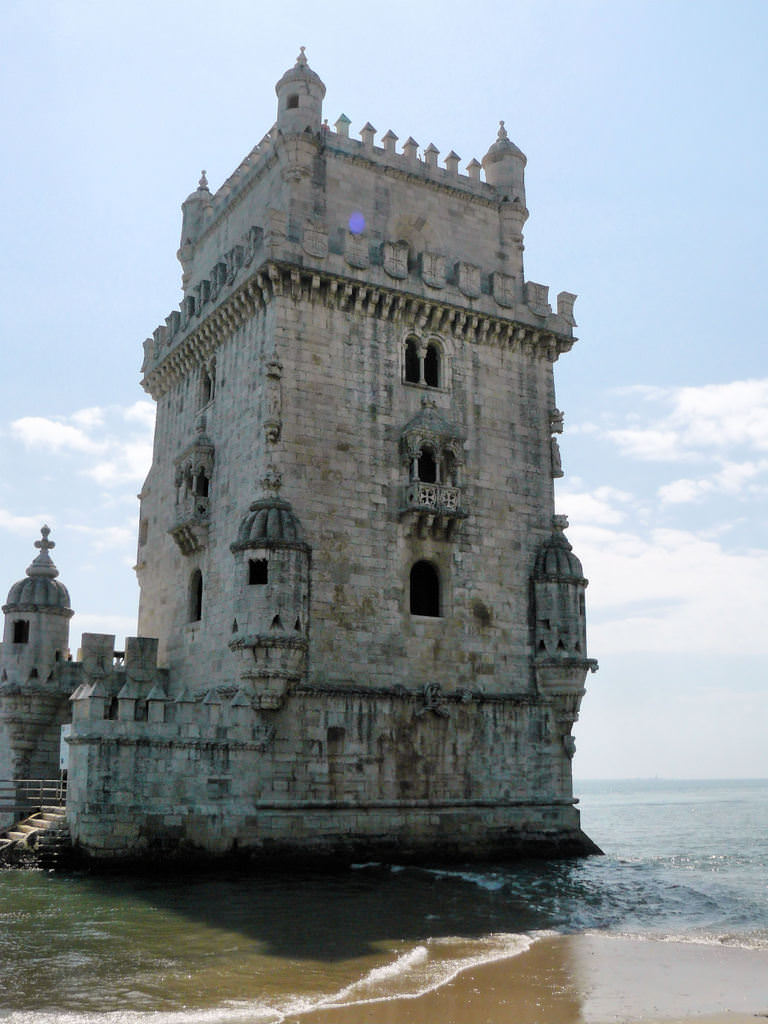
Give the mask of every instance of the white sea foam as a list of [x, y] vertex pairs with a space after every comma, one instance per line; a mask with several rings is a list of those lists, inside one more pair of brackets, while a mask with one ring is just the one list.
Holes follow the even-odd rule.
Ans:
[[669, 932], [656, 930], [640, 931], [621, 930], [608, 932], [604, 930], [589, 929], [584, 933], [587, 935], [647, 942], [680, 943], [678, 944], [709, 946], [758, 951], [768, 951], [768, 930], [758, 932], [746, 933]]
[[320, 1009], [335, 1009], [390, 1001], [394, 999], [414, 999], [448, 984], [463, 972], [482, 965], [515, 957], [529, 948], [536, 939], [550, 933], [524, 934], [506, 934], [498, 933], [473, 941], [460, 936], [431, 939], [404, 952], [388, 963], [373, 968], [356, 981], [331, 994], [288, 999], [271, 1004], [263, 1002], [245, 1002], [205, 1009], [175, 1011], [41, 1012], [18, 1011], [0, 1015], [1, 1024], [244, 1024], [283, 1024], [292, 1017]]

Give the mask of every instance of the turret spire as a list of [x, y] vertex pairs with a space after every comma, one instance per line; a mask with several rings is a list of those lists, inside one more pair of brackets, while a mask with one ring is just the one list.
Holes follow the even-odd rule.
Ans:
[[54, 579], [59, 573], [48, 552], [55, 547], [55, 542], [49, 541], [50, 529], [46, 523], [41, 528], [41, 539], [36, 541], [34, 546], [39, 549], [39, 553], [27, 569], [26, 574], [30, 577], [43, 577]]

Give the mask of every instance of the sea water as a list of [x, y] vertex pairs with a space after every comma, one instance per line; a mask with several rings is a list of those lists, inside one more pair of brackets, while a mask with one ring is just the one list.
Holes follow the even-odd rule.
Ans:
[[578, 786], [584, 828], [606, 854], [574, 861], [411, 868], [395, 864], [362, 864], [335, 874], [297, 873], [148, 878], [0, 871], [0, 1021], [27, 1024], [154, 1024], [261, 1022], [278, 1024], [312, 1008], [375, 1002], [435, 989], [475, 965], [516, 956], [545, 934], [596, 932], [768, 950], [768, 781], [651, 781], [585, 782]]

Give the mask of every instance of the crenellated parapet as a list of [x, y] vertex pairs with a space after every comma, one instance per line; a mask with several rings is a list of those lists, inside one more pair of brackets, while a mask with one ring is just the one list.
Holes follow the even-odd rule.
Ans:
[[[425, 277], [424, 267], [435, 267], [428, 253], [401, 262], [402, 273], [387, 252], [387, 242], [369, 250], [366, 273], [351, 278], [355, 248], [334, 253], [330, 247], [326, 266], [309, 267], [306, 254], [300, 259], [296, 243], [284, 247], [281, 260], [267, 258], [266, 248], [260, 262], [244, 255], [227, 286], [216, 291], [201, 288], [200, 304], [191, 296], [144, 342], [143, 387], [157, 400], [178, 377], [187, 373], [190, 364], [204, 366], [228, 337], [277, 298], [286, 297], [296, 301], [307, 299], [316, 304], [397, 323], [445, 331], [472, 344], [499, 344], [514, 350], [520, 346], [552, 362], [574, 345], [573, 293], [559, 293], [556, 313], [550, 308], [547, 286], [535, 285], [536, 291], [527, 290], [533, 304], [514, 300], [514, 290], [505, 275], [456, 261], [451, 270], [446, 270], [438, 291], [430, 270]], [[474, 305], [468, 310], [467, 299], [473, 296]]]

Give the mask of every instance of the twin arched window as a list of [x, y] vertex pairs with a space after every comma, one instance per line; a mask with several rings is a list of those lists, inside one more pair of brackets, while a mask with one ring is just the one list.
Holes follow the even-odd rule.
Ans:
[[443, 386], [442, 376], [443, 372], [441, 349], [436, 341], [429, 341], [425, 349], [418, 338], [411, 336], [406, 341], [404, 363], [404, 382], [437, 388]]

